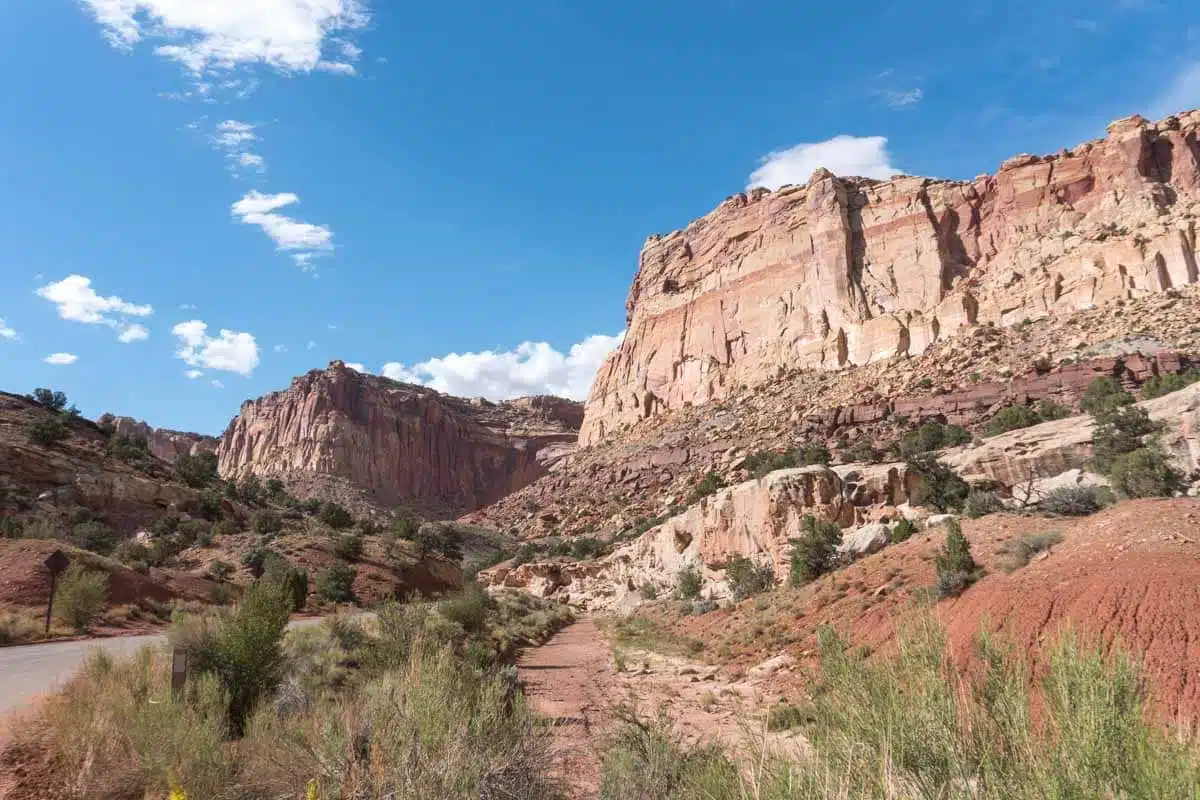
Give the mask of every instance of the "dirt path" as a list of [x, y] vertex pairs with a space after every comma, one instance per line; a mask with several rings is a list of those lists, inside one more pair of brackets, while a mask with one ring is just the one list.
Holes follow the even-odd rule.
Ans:
[[543, 646], [527, 651], [518, 661], [519, 674], [535, 710], [552, 721], [554, 726], [553, 745], [556, 773], [567, 786], [570, 800], [590, 800], [598, 793], [600, 772], [600, 750], [611, 720], [609, 712], [621, 700], [612, 672], [608, 647], [595, 622], [585, 618], [566, 627]]

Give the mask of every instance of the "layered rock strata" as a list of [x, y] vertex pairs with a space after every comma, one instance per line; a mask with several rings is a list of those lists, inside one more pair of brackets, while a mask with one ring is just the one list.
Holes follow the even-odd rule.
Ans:
[[214, 437], [153, 427], [146, 423], [132, 418], [105, 413], [97, 419], [97, 423], [101, 428], [132, 439], [144, 439], [150, 454], [171, 464], [181, 455], [195, 455], [201, 452], [215, 452], [218, 445], [218, 438]]
[[541, 476], [574, 445], [582, 418], [580, 404], [551, 397], [522, 398], [501, 403], [456, 398], [431, 390], [357, 372], [335, 360], [324, 370], [315, 370], [294, 379], [290, 388], [245, 403], [222, 437], [218, 450], [221, 476], [236, 479], [252, 474], [260, 476], [323, 475], [342, 479], [372, 492], [376, 501], [387, 504], [418, 503], [456, 513], [481, 507], [517, 490]]
[[1112, 123], [1105, 138], [1045, 157], [1022, 155], [1004, 162], [997, 173], [966, 182], [902, 176], [886, 181], [837, 176], [819, 169], [805, 185], [739, 193], [684, 229], [647, 240], [627, 303], [627, 336], [599, 372], [588, 400], [580, 441], [587, 447], [614, 431], [663, 411], [725, 398], [743, 385], [756, 386], [796, 368], [836, 369], [921, 352], [962, 328], [987, 323], [1008, 325], [1197, 282], [1197, 219], [1200, 215], [1200, 112], [1191, 111], [1153, 123], [1136, 116]]

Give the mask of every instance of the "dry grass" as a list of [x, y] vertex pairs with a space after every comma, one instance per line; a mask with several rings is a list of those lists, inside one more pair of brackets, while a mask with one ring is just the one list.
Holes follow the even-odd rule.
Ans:
[[37, 615], [21, 611], [0, 611], [0, 646], [30, 643], [44, 638], [44, 621]]

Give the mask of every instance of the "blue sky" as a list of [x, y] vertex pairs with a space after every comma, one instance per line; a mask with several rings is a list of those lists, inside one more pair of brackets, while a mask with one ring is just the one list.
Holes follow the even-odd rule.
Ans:
[[1154, 116], [1200, 104], [1200, 9], [1180, 0], [1096, 0], [1092, 2], [862, 3], [851, 13], [834, 4], [733, 0], [401, 4], [373, 0], [0, 0], [0, 321], [0, 388], [21, 393], [43, 385], [65, 390], [89, 417], [111, 410], [167, 427], [218, 433], [245, 399], [287, 386], [291, 377], [336, 358], [461, 394], [501, 397], [543, 391], [584, 395], [596, 366], [624, 326], [624, 301], [645, 236], [679, 228], [752, 180], [802, 182], [818, 162], [838, 171], [973, 177], [1017, 152], [1049, 152], [1101, 135], [1108, 120], [1136, 112]]

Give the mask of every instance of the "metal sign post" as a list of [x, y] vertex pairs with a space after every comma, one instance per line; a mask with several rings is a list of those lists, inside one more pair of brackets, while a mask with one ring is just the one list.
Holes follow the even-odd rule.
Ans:
[[58, 575], [67, 569], [70, 564], [70, 558], [61, 550], [56, 550], [44, 560], [44, 565], [50, 574], [50, 583], [45, 622], [45, 633], [49, 635], [52, 615], [53, 602]]

